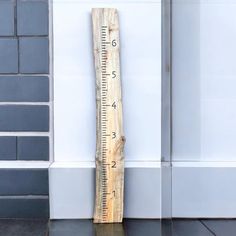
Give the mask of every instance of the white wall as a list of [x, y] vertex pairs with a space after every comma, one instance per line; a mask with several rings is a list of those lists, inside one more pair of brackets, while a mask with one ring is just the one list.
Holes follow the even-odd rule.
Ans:
[[91, 21], [91, 7], [114, 7], [118, 9], [120, 21], [121, 74], [123, 94], [124, 129], [126, 138], [125, 151], [125, 206], [124, 213], [125, 217], [142, 218], [161, 218], [161, 212], [161, 78], [161, 23], [161, 0], [148, 1], [144, 0], [106, 0], [102, 1], [98, 0], [91, 1], [81, 0], [54, 0], [53, 7], [54, 47], [54, 162], [49, 168], [50, 182], [50, 217], [54, 219], [77, 218], [91, 218], [93, 214], [94, 194], [95, 186], [94, 179], [96, 127], [95, 100], [95, 77], [93, 59], [92, 30]]
[[54, 103], [55, 150], [54, 161], [94, 161], [95, 153], [95, 123], [95, 79], [92, 48], [91, 19], [91, 8], [96, 7], [114, 7], [118, 9], [120, 20], [121, 50], [121, 66], [124, 110], [124, 124], [126, 140], [125, 151], [125, 157], [126, 161], [158, 161], [161, 157], [161, 4], [160, 0], [150, 2], [140, 1], [108, 1], [54, 0], [54, 12], [53, 16], [54, 26]]
[[173, 83], [173, 147], [173, 161], [236, 161], [236, 92], [236, 68], [235, 64], [236, 52], [236, 30], [235, 26], [236, 18], [236, 6], [235, 1], [215, 0], [191, 0], [187, 1], [179, 0], [174, 0], [173, 9]]
[[[94, 189], [93, 177], [95, 164], [82, 164], [77, 162], [94, 161], [95, 145], [95, 78], [92, 58], [91, 25], [90, 9], [94, 7], [107, 6], [117, 7], [120, 15], [121, 35], [121, 52], [125, 132], [127, 140], [124, 158], [132, 163], [127, 168], [129, 174], [126, 180], [126, 217], [160, 217], [161, 177], [160, 166], [147, 161], [159, 161], [161, 154], [161, 8], [160, 1], [129, 1], [115, 0], [108, 4], [104, 1], [54, 0], [54, 51], [55, 135], [55, 161], [50, 170], [50, 186], [51, 218], [91, 218], [93, 209], [93, 197], [91, 189]], [[172, 134], [173, 182], [172, 209], [173, 217], [236, 217], [235, 192], [233, 184], [236, 180], [236, 131], [236, 106], [235, 102], [236, 70], [235, 64], [236, 46], [236, 32], [235, 28], [236, 16], [236, 4], [230, 0], [173, 0], [173, 30], [172, 47], [173, 51], [172, 110]], [[143, 206], [143, 197], [156, 196], [148, 199]], [[79, 191], [78, 183], [82, 183], [83, 191]], [[142, 193], [146, 195], [136, 194], [135, 203], [132, 199], [135, 193]]]
[[236, 179], [236, 121], [236, 68], [235, 64], [236, 50], [236, 30], [235, 26], [236, 18], [236, 5], [234, 0], [173, 0], [173, 36], [172, 40], [173, 46], [172, 109], [172, 152], [173, 156], [172, 189], [172, 211], [173, 217], [205, 218], [210, 217], [217, 218], [236, 217], [236, 207], [235, 202], [236, 192], [234, 186]]

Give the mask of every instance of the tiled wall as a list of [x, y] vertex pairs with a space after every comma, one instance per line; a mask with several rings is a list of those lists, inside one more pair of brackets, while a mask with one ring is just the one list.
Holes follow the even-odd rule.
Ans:
[[4, 136], [4, 137], [0, 136], [0, 160], [27, 160], [48, 161], [49, 159], [49, 137], [46, 136], [42, 137], [37, 137], [29, 136], [25, 137], [19, 136], [20, 137], [8, 136], [9, 137]]
[[[49, 40], [49, 5], [47, 0], [0, 0], [0, 217], [5, 218], [18, 217], [22, 218], [29, 217], [48, 217], [49, 213], [48, 192], [48, 172], [47, 168], [42, 168], [38, 161], [49, 161], [50, 119], [50, 85]], [[22, 161], [31, 161], [33, 167], [22, 168], [22, 164], [11, 169], [11, 163], [19, 163]], [[7, 161], [11, 162], [7, 168], [3, 165], [3, 161]]]

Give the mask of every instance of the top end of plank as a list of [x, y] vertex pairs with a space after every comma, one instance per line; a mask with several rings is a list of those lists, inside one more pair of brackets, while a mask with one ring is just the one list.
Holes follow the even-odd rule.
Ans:
[[117, 8], [92, 8], [92, 10], [101, 10], [105, 9], [110, 10], [117, 10]]
[[117, 13], [117, 8], [92, 8], [92, 12], [98, 11], [102, 11], [106, 10], [111, 11], [116, 11]]

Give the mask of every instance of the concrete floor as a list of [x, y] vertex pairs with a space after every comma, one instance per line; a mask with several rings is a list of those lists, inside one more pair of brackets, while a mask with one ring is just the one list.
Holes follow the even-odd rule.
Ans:
[[157, 220], [136, 220], [126, 219], [123, 224], [116, 224], [94, 225], [91, 220], [58, 220], [49, 222], [46, 220], [0, 220], [0, 236], [210, 236], [214, 235], [221, 236], [236, 236], [236, 220], [181, 220], [165, 221], [161, 222]]

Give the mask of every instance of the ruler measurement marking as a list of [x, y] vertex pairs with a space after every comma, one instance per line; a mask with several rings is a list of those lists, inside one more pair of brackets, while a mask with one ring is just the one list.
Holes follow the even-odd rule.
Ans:
[[[107, 68], [106, 64], [107, 65], [106, 53], [103, 53], [102, 55], [101, 53], [102, 61], [102, 65], [101, 67], [105, 69], [103, 70], [102, 71], [102, 90], [101, 88], [102, 96], [103, 100], [107, 100], [107, 91], [105, 91], [103, 90], [107, 88], [106, 74]], [[107, 180], [108, 182], [106, 166], [104, 163], [102, 163], [102, 176], [104, 177], [102, 183], [102, 191], [104, 194], [107, 190]], [[101, 42], [102, 52], [104, 52], [105, 49], [106, 51], [106, 45], [103, 44], [107, 41], [107, 34], [106, 32], [107, 26], [102, 26], [102, 31]], [[106, 218], [107, 216], [107, 209], [108, 211], [107, 204], [107, 199], [106, 197], [104, 202], [103, 200], [103, 205], [102, 210], [103, 218]], [[107, 117], [107, 113], [106, 109], [104, 109], [103, 105], [107, 103], [102, 102], [101, 107], [101, 111], [102, 119]], [[107, 130], [107, 126], [102, 126], [101, 130], [102, 132], [102, 137], [106, 136]], [[103, 162], [105, 162], [106, 162], [107, 156], [107, 151], [102, 151]], [[107, 142], [102, 142], [101, 144], [101, 148], [102, 150], [106, 149]]]
[[[103, 101], [105, 100], [106, 101], [101, 103], [101, 113], [102, 119], [107, 117], [107, 111], [106, 107], [103, 106], [106, 105], [107, 95], [107, 76], [106, 78], [107, 72], [106, 74], [107, 68], [107, 53], [103, 53], [106, 49], [106, 45], [103, 44], [107, 41], [107, 34], [105, 30], [107, 29], [107, 26], [102, 26], [102, 34], [101, 39], [102, 55], [101, 53], [102, 60], [101, 58], [102, 65], [101, 67], [105, 69], [103, 70], [102, 71], [102, 87], [101, 89]], [[104, 195], [107, 190], [107, 180], [108, 182], [107, 174], [106, 165], [105, 165], [107, 157], [107, 151], [103, 151], [106, 149], [107, 143], [108, 142], [102, 142], [101, 145], [103, 161], [102, 166], [102, 176], [104, 177], [102, 181], [102, 191]], [[102, 213], [104, 221], [105, 219], [108, 215], [107, 213], [108, 209], [107, 204], [107, 198], [103, 198], [104, 200], [102, 206]], [[103, 126], [102, 125], [101, 128], [102, 133], [102, 137], [106, 136], [107, 130], [107, 125]]]
[[[105, 101], [107, 100], [107, 76], [108, 76], [111, 74], [107, 73], [107, 55], [106, 45], [110, 43], [107, 42], [107, 34], [105, 30], [106, 28], [107, 30], [107, 26], [102, 26], [102, 33], [101, 42], [102, 52], [104, 53], [101, 54], [102, 60], [102, 65], [101, 67], [105, 69], [103, 70], [102, 71], [102, 97], [103, 97]], [[102, 175], [104, 176], [107, 176], [107, 171], [106, 167], [108, 166], [106, 162], [107, 162], [107, 151], [103, 151], [102, 154], [102, 155], [104, 159], [104, 163], [102, 163], [102, 167], [103, 171]], [[102, 101], [101, 108], [101, 113], [102, 117], [107, 117], [107, 107], [106, 102], [103, 102]], [[102, 210], [103, 218], [107, 217], [107, 209], [108, 211], [107, 202], [107, 198], [104, 199], [106, 199], [103, 203], [103, 208]], [[105, 179], [105, 180], [102, 185], [102, 190], [103, 194], [106, 194], [107, 190], [108, 190], [107, 183], [108, 180], [107, 177]], [[106, 126], [102, 126], [102, 136], [109, 137], [110, 135], [111, 134], [107, 134], [107, 124]], [[107, 142], [103, 142], [102, 145], [102, 150], [106, 149]], [[106, 52], [103, 51], [105, 51], [106, 49]]]

